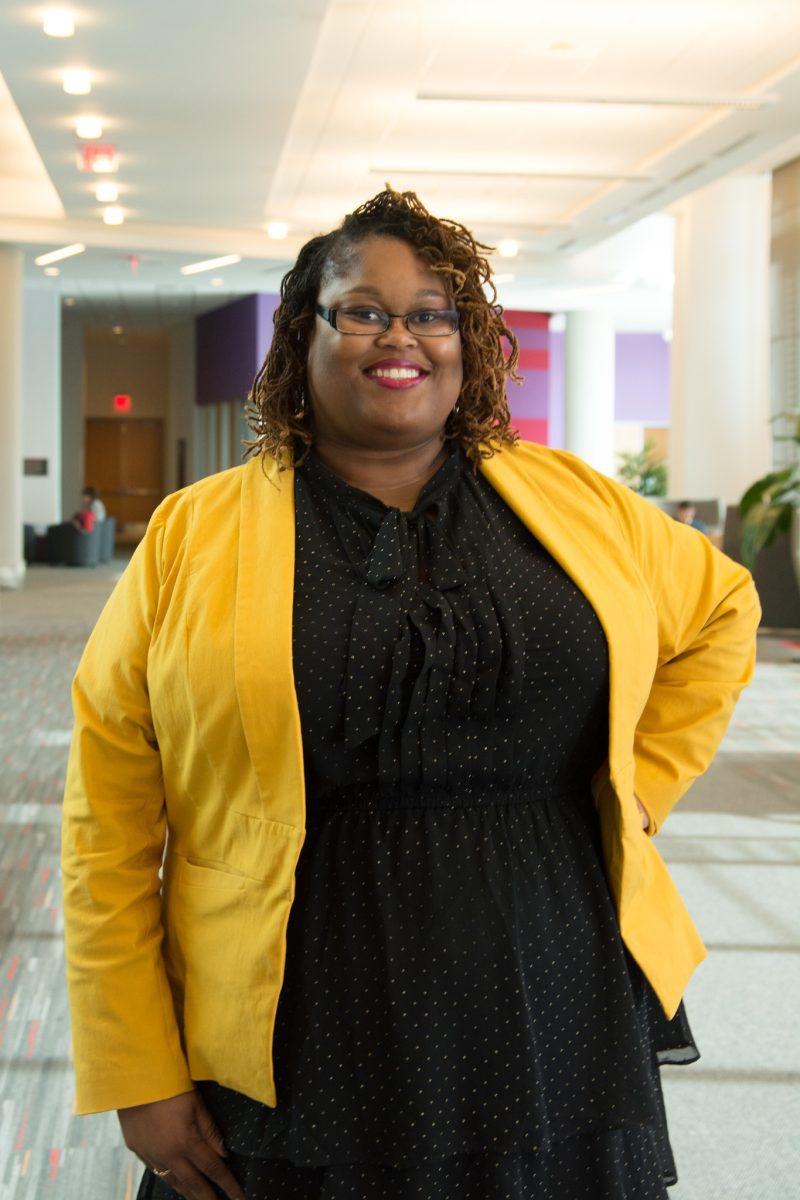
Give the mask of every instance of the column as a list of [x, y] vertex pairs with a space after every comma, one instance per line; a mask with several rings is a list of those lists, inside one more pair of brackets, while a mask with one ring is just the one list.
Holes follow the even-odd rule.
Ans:
[[671, 376], [671, 413], [669, 495], [674, 498], [721, 498], [728, 504], [737, 504], [751, 483], [770, 470], [769, 381], [769, 281], [771, 214], [771, 183], [769, 174], [728, 177], [689, 196], [671, 208], [676, 218], [676, 261]]
[[614, 477], [615, 329], [611, 315], [601, 311], [578, 311], [567, 312], [565, 335], [565, 403], [564, 448], [578, 455], [593, 467], [607, 475]]
[[69, 517], [79, 506], [84, 481], [85, 449], [84, 382], [84, 340], [82, 320], [66, 308], [62, 321], [61, 338], [62, 355], [61, 363], [61, 513]]
[[[23, 457], [46, 461], [46, 474], [23, 477], [23, 518], [25, 522], [39, 528], [60, 522], [62, 513], [62, 481], [61, 309], [60, 295], [50, 280], [28, 282], [24, 287], [23, 300], [22, 431]], [[65, 515], [70, 515], [77, 506], [77, 502]]]
[[178, 442], [183, 440], [185, 448], [185, 483], [190, 483], [199, 477], [195, 460], [195, 347], [195, 321], [186, 321], [172, 326], [169, 331], [170, 345], [170, 381], [167, 432], [168, 451], [165, 485], [169, 493], [181, 486], [177, 470]]
[[[771, 319], [771, 416], [797, 410], [800, 394], [800, 159], [795, 159], [774, 172], [772, 178], [772, 233], [771, 262], [772, 282]], [[777, 439], [791, 432], [791, 424], [785, 418], [772, 423], [772, 470], [786, 469], [795, 459], [799, 450], [795, 442]]]
[[231, 465], [230, 412], [231, 405], [227, 403], [221, 403], [216, 406], [217, 412], [217, 442], [218, 450], [217, 471], [227, 470]]
[[19, 588], [24, 581], [22, 491], [22, 300], [23, 256], [20, 250], [12, 246], [0, 245], [0, 382], [0, 588]]

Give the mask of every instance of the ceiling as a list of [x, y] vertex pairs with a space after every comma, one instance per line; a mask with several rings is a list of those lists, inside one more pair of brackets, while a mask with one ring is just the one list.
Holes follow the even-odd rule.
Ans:
[[[384, 182], [418, 191], [433, 212], [463, 220], [486, 242], [512, 237], [520, 244], [516, 258], [495, 257], [501, 297], [507, 305], [556, 311], [587, 306], [609, 307], [622, 328], [668, 328], [671, 310], [673, 229], [668, 207], [684, 195], [733, 171], [767, 170], [800, 154], [800, 2], [792, 0], [506, 0], [500, 12], [481, 0], [383, 0], [242, 0], [222, 6], [215, 0], [81, 4], [75, 38], [51, 39], [40, 32], [40, 7], [6, 1], [0, 13], [0, 239], [24, 246], [29, 278], [75, 299], [74, 311], [87, 320], [168, 324], [250, 291], [274, 291], [301, 244], [380, 189]], [[118, 179], [126, 224], [107, 228], [93, 194], [94, 178], [77, 170], [74, 119], [85, 112], [100, 115], [120, 155]], [[87, 244], [87, 252], [62, 263], [59, 278], [45, 280], [32, 262], [37, 253], [74, 240]], [[91, 97], [66, 96], [58, 75], [67, 66], [87, 66], [97, 77]], [[238, 252], [243, 262], [208, 274], [184, 278], [179, 268], [193, 260]], [[266, 235], [266, 221], [287, 221], [290, 235], [280, 242]]]

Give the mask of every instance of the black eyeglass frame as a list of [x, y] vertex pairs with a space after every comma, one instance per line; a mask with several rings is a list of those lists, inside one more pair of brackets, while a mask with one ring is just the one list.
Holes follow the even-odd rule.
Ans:
[[[388, 319], [387, 323], [379, 330], [359, 332], [342, 330], [338, 328], [336, 322], [337, 312], [346, 310], [338, 308], [329, 308], [317, 303], [315, 307], [316, 313], [330, 324], [332, 328], [344, 336], [376, 336], [380, 333], [384, 333], [390, 328], [391, 318], [401, 318], [406, 329], [412, 336], [433, 337], [451, 336], [458, 331], [461, 315], [460, 311], [456, 309], [419, 309], [407, 314], [396, 314], [388, 313], [378, 309], [370, 310], [377, 312], [383, 312]], [[454, 328], [446, 333], [422, 333], [414, 332], [409, 329], [408, 321], [421, 312], [435, 312], [454, 318]], [[364, 305], [360, 308], [367, 308], [370, 306]]]

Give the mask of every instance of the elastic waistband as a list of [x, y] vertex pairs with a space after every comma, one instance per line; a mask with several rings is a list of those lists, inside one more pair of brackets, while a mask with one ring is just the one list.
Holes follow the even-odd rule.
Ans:
[[445, 808], [452, 809], [498, 805], [533, 804], [552, 799], [581, 797], [593, 803], [590, 782], [581, 784], [563, 785], [536, 785], [508, 788], [464, 788], [453, 791], [427, 787], [419, 789], [398, 788], [388, 789], [375, 784], [355, 784], [307, 796], [308, 819], [313, 820], [314, 816], [340, 809], [368, 810]]

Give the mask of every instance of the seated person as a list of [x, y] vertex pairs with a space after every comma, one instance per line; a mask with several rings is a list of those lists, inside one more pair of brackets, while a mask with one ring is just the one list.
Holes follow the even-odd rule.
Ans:
[[72, 524], [80, 531], [86, 533], [90, 533], [95, 527], [96, 517], [91, 506], [91, 497], [88, 491], [82, 493], [80, 509], [74, 513], [71, 519]]
[[93, 486], [87, 485], [84, 489], [84, 496], [88, 496], [90, 500], [89, 508], [94, 515], [97, 523], [105, 520], [107, 515], [105, 505], [99, 497], [96, 490]]
[[675, 515], [675, 519], [683, 523], [687, 524], [705, 534], [708, 532], [706, 524], [696, 516], [696, 506], [689, 500], [680, 501]]

